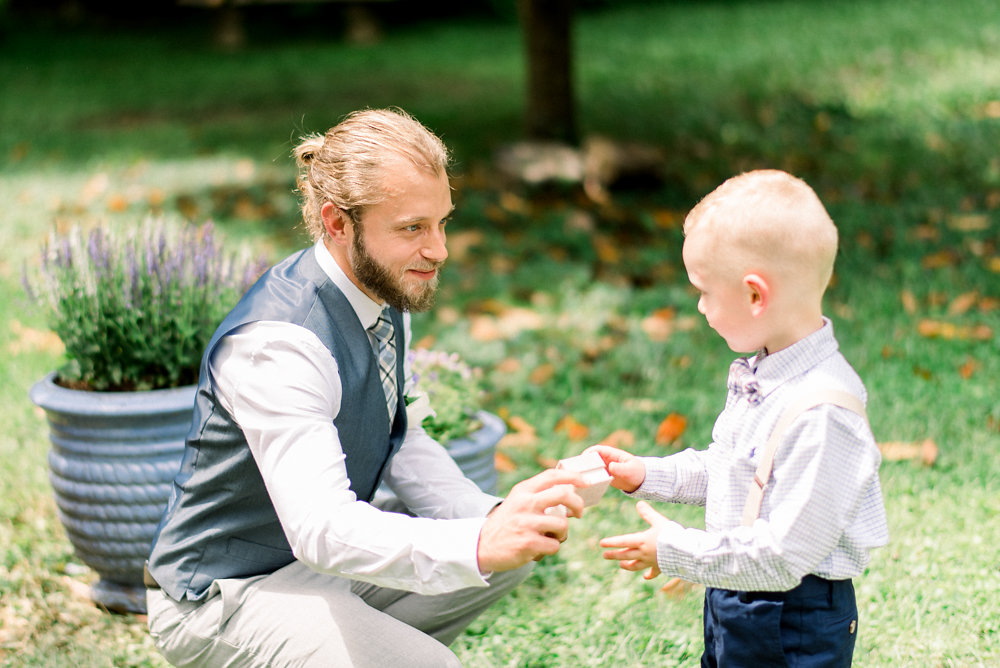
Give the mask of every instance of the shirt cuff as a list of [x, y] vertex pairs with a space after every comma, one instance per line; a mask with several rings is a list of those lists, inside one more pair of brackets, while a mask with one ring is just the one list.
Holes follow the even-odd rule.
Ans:
[[[433, 540], [433, 555], [426, 553], [429, 558], [423, 569], [417, 562], [418, 576], [428, 585], [443, 592], [452, 591], [467, 587], [485, 587], [489, 584], [486, 578], [489, 574], [482, 574], [479, 569], [478, 556], [478, 545], [480, 532], [485, 521], [484, 517], [448, 520], [431, 520], [437, 525]], [[439, 567], [444, 564], [448, 565], [443, 573]]]
[[673, 463], [662, 457], [641, 457], [645, 470], [645, 477], [642, 484], [629, 495], [633, 498], [647, 500], [660, 500], [672, 494], [676, 478], [676, 468]]
[[694, 555], [699, 553], [698, 545], [699, 539], [704, 532], [694, 529], [688, 529], [677, 523], [671, 521], [662, 526], [657, 537], [657, 564], [663, 574], [688, 579], [697, 580], [700, 568], [697, 560]]

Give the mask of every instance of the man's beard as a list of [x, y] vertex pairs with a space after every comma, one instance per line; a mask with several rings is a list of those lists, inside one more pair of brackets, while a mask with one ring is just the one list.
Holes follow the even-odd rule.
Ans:
[[429, 310], [433, 305], [438, 285], [438, 276], [427, 282], [417, 294], [407, 294], [401, 279], [407, 270], [412, 269], [423, 271], [440, 268], [443, 263], [427, 262], [423, 264], [410, 265], [404, 268], [398, 277], [394, 277], [390, 271], [376, 260], [368, 251], [363, 238], [363, 229], [357, 226], [352, 245], [352, 268], [356, 278], [366, 288], [391, 306], [401, 311], [419, 312]]

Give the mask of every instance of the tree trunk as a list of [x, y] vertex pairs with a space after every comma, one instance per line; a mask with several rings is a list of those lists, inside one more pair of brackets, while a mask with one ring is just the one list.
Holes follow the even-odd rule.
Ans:
[[214, 30], [213, 39], [215, 46], [225, 51], [234, 52], [241, 50], [246, 44], [247, 38], [244, 16], [242, 7], [238, 7], [232, 0], [225, 0], [214, 9], [216, 22]]
[[574, 0], [518, 0], [518, 11], [525, 42], [527, 75], [526, 133], [530, 139], [553, 140], [573, 144], [577, 142], [572, 74], [572, 45], [571, 34]]

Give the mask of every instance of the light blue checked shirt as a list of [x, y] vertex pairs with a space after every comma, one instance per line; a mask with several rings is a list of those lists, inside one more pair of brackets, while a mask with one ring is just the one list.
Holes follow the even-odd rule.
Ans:
[[712, 442], [706, 450], [689, 449], [665, 458], [643, 457], [647, 477], [633, 496], [651, 500], [706, 505], [705, 530], [686, 528], [671, 521], [658, 535], [657, 560], [662, 573], [719, 588], [746, 591], [782, 591], [794, 588], [807, 573], [838, 581], [860, 575], [869, 561], [870, 550], [888, 543], [888, 530], [878, 474], [881, 457], [867, 421], [851, 411], [828, 404], [808, 410], [790, 425], [776, 453], [772, 477], [765, 491], [760, 517], [752, 527], [741, 526], [742, 512], [761, 451], [782, 411], [796, 398], [818, 386], [848, 391], [865, 401], [868, 397], [861, 380], [840, 352], [830, 321], [825, 319], [821, 330], [772, 355], [759, 354], [749, 360], [759, 393], [755, 405], [741, 389], [729, 389], [725, 408], [714, 425]]

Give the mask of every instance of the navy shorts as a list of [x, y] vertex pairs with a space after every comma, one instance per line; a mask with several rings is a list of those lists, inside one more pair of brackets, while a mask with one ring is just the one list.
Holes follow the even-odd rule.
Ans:
[[831, 581], [809, 574], [796, 588], [785, 592], [742, 592], [711, 588], [706, 589], [704, 612], [705, 651], [701, 661], [702, 668], [824, 667], [847, 667], [851, 665], [857, 632], [858, 618], [853, 582], [849, 580]]

